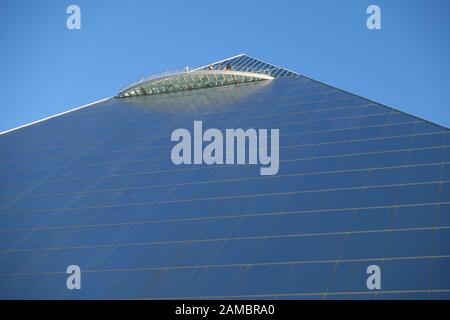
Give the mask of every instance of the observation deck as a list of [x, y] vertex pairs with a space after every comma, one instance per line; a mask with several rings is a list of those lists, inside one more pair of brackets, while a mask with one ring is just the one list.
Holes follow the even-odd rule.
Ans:
[[173, 71], [155, 75], [145, 78], [122, 89], [116, 96], [121, 98], [159, 94], [168, 93], [198, 89], [216, 87], [239, 84], [258, 81], [270, 80], [275, 78], [271, 74], [273, 70], [269, 69], [265, 70], [257, 69], [229, 70], [224, 69], [216, 70], [195, 69], [191, 71]]

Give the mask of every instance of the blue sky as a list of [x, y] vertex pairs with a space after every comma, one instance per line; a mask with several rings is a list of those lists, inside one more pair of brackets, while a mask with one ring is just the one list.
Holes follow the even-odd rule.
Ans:
[[[310, 77], [446, 126], [450, 128], [450, 17], [450, 0], [371, 0], [330, 0], [224, 1], [74, 0], [70, 1], [54, 0], [31, 1], [17, 0], [0, 0], [0, 85], [2, 89], [0, 131], [8, 129], [115, 94], [123, 86], [145, 75], [189, 65], [193, 66], [202, 65], [234, 55], [244, 53], [293, 70]], [[382, 30], [371, 31], [366, 28], [366, 8], [371, 4], [380, 5], [382, 13]], [[67, 30], [66, 25], [66, 9], [71, 3], [81, 7], [81, 30]]]

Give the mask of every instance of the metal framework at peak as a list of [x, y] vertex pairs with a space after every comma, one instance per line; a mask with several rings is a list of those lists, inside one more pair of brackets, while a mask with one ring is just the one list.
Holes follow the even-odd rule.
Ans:
[[190, 71], [181, 71], [167, 72], [163, 74], [155, 75], [141, 80], [121, 90], [117, 96], [121, 98], [138, 96], [151, 95], [183, 91], [197, 89], [216, 87], [251, 82], [266, 80], [270, 80], [274, 78], [271, 74], [273, 70], [269, 69], [265, 70], [258, 69], [224, 70], [201, 70], [197, 69]]
[[215, 69], [222, 69], [227, 66], [231, 66], [232, 70], [245, 70], [249, 69], [254, 70], [268, 70], [270, 75], [275, 78], [292, 77], [296, 77], [300, 75], [295, 72], [282, 67], [277, 66], [252, 57], [245, 54], [240, 54], [235, 56], [222, 60], [215, 62], [211, 64], [200, 67], [194, 70], [205, 70], [210, 68], [211, 66]]

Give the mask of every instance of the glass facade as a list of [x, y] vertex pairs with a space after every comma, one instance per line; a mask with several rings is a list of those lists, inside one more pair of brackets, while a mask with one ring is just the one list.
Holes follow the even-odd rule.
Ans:
[[[139, 97], [115, 98], [0, 136], [0, 298], [118, 298], [214, 298], [331, 299], [450, 298], [450, 133], [448, 129], [279, 68], [279, 76], [273, 80]], [[171, 160], [171, 133], [178, 128], [191, 128], [194, 120], [202, 120], [204, 128], [278, 128], [280, 133], [280, 162], [278, 175], [261, 177], [258, 165], [174, 165]], [[68, 290], [66, 269], [70, 264], [81, 267], [81, 290]], [[368, 290], [366, 268], [377, 264], [381, 270], [381, 290]], [[244, 56], [233, 57], [266, 68], [263, 62]]]

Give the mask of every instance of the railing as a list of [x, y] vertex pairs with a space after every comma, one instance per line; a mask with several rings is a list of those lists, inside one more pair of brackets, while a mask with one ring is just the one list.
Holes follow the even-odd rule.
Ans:
[[[265, 69], [255, 68], [246, 68], [236, 67], [232, 67], [231, 71], [245, 72], [259, 74], [270, 75], [268, 76], [272, 75], [272, 73], [280, 69], [278, 68], [269, 68]], [[216, 70], [226, 70], [223, 68], [219, 68], [221, 69], [213, 69]], [[201, 69], [204, 70], [208, 70], [207, 68], [205, 69]]]
[[118, 93], [121, 94], [132, 88], [136, 87], [143, 83], [156, 79], [164, 77], [186, 73], [204, 71], [217, 71], [221, 70], [226, 71], [234, 71], [251, 73], [260, 74], [271, 76], [273, 72], [279, 70], [279, 68], [257, 69], [259, 68], [242, 68], [238, 67], [234, 68], [233, 66], [231, 70], [226, 70], [225, 67], [219, 68], [218, 69], [216, 65], [214, 69], [208, 69], [208, 67], [203, 67], [194, 69], [190, 69], [187, 67], [179, 69], [171, 70], [159, 73], [153, 74], [149, 76], [143, 78], [123, 88]]

